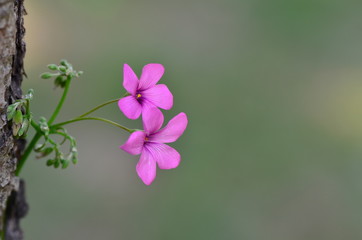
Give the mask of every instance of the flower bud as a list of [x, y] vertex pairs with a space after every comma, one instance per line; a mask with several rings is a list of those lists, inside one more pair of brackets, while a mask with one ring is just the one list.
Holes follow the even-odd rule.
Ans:
[[70, 162], [70, 161], [66, 159], [65, 158], [63, 162], [62, 160], [62, 169], [64, 169], [68, 167]]
[[64, 59], [60, 61], [60, 63], [62, 66], [69, 67], [69, 62], [68, 64], [67, 60]]
[[52, 147], [49, 147], [45, 148], [45, 149], [41, 151], [41, 153], [40, 157], [44, 157], [50, 154], [54, 149]]
[[53, 165], [55, 162], [56, 161], [52, 159], [48, 159], [50, 160], [47, 160], [46, 165], [49, 166]]
[[29, 89], [26, 95], [25, 94], [25, 99], [32, 100], [33, 98], [34, 90], [33, 89]]
[[58, 66], [55, 64], [49, 64], [47, 67], [51, 70], [58, 70]]
[[54, 74], [46, 72], [42, 74], [39, 76], [43, 79], [48, 79], [52, 77], [53, 75], [54, 77]]
[[64, 77], [60, 75], [60, 77], [59, 75], [56, 79], [55, 77], [54, 83], [56, 87], [59, 87], [64, 88], [65, 84], [65, 82], [63, 78]]
[[47, 136], [49, 133], [49, 127], [47, 123], [47, 120], [43, 117], [41, 117], [39, 121], [39, 126], [41, 131]]
[[58, 160], [54, 160], [54, 164], [53, 162], [54, 168], [58, 168], [60, 164], [60, 161]]
[[79, 71], [76, 73], [76, 77], [80, 77], [83, 73], [83, 71]]
[[67, 68], [64, 66], [59, 66], [59, 70], [64, 73], [65, 71], [66, 73]]
[[78, 160], [76, 157], [73, 157], [72, 160], [72, 162], [74, 165], [77, 164]]

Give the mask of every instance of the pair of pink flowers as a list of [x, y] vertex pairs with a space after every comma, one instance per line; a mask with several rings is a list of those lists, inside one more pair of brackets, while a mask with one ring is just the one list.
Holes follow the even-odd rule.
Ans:
[[142, 118], [144, 131], [136, 131], [132, 133], [126, 142], [120, 148], [133, 155], [142, 154], [136, 168], [136, 170], [139, 176], [146, 185], [150, 185], [156, 177], [156, 163], [160, 169], [170, 169], [175, 168], [179, 165], [181, 158], [179, 153], [173, 148], [163, 143], [170, 143], [175, 141], [182, 135], [188, 124], [188, 120], [185, 113], [180, 113], [170, 120], [166, 127], [160, 130], [164, 121], [164, 117], [162, 113], [158, 108], [169, 110], [173, 105], [173, 96], [165, 84], [156, 84], [161, 78], [164, 72], [164, 67], [160, 64], [148, 64], [144, 66], [140, 80], [128, 64], [124, 64], [124, 74], [123, 85], [130, 95], [120, 99], [118, 105], [121, 111], [130, 119], [137, 119], [142, 113]]

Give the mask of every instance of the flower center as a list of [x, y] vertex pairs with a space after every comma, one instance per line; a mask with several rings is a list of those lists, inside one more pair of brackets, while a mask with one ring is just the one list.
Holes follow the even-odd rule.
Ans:
[[145, 141], [148, 141], [150, 139], [147, 137], [145, 137]]
[[136, 99], [139, 99], [142, 95], [139, 93], [136, 95]]

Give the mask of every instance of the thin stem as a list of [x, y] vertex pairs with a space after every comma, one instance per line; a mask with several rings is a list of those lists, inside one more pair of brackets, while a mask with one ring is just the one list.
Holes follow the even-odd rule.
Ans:
[[[77, 117], [78, 118], [82, 118], [99, 109], [109, 104], [119, 101], [120, 100], [119, 98], [117, 99], [111, 100], [99, 105], [85, 113]], [[124, 97], [128, 96], [130, 95], [127, 91], [123, 96]]]
[[134, 132], [135, 130], [127, 128], [117, 123], [107, 119], [96, 117], [84, 117], [82, 118], [77, 118], [67, 121], [56, 124], [51, 126], [51, 129], [56, 129], [58, 127], [69, 124], [74, 122], [86, 120], [96, 120], [105, 122], [120, 128], [130, 133]]
[[[107, 105], [118, 101], [118, 99], [111, 100], [98, 106], [94, 108], [74, 119], [56, 124], [55, 125], [51, 125], [54, 121], [59, 113], [62, 107], [68, 93], [71, 81], [71, 77], [68, 77], [65, 86], [63, 94], [57, 106], [49, 120], [48, 124], [51, 130], [57, 129], [57, 128], [74, 122], [86, 120], [96, 120], [105, 122], [120, 128], [130, 133], [132, 133], [137, 130], [127, 128], [117, 123], [107, 119], [95, 117], [84, 117], [97, 110]], [[26, 149], [23, 155], [18, 164], [17, 168], [15, 172], [16, 176], [19, 176], [22, 168], [33, 149], [38, 141], [43, 135], [43, 134], [38, 124], [32, 120], [31, 123], [32, 127], [36, 130], [36, 134], [33, 137]], [[29, 109], [29, 104], [27, 104], [27, 113]], [[124, 97], [130, 94], [125, 92]], [[63, 135], [58, 132], [53, 132], [61, 135]]]
[[29, 99], [26, 99], [26, 114], [29, 115], [30, 113], [30, 103]]
[[40, 138], [42, 136], [41, 132], [37, 131], [33, 138], [27, 147], [18, 164], [15, 173], [16, 176], [19, 176], [19, 174], [28, 157], [32, 151], [35, 146], [37, 142]]
[[69, 88], [71, 80], [71, 78], [72, 77], [68, 76], [66, 82], [63, 94], [56, 108], [53, 113], [48, 122], [48, 125], [51, 125], [54, 121], [58, 114], [66, 98]]
[[111, 100], [99, 105], [85, 113], [77, 117], [78, 118], [82, 118], [99, 109], [109, 104], [119, 101], [119, 99], [113, 99], [115, 100]]
[[33, 120], [31, 120], [31, 123], [30, 121], [32, 127], [38, 132], [41, 132], [41, 130], [38, 124]]

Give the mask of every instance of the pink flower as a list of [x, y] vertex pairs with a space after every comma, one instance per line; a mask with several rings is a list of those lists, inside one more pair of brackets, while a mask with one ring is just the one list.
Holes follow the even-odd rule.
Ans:
[[160, 129], [164, 120], [162, 113], [156, 108], [147, 108], [143, 114], [143, 121], [144, 131], [137, 131], [132, 133], [124, 145], [120, 146], [121, 149], [133, 155], [142, 154], [136, 168], [136, 170], [139, 176], [146, 185], [150, 185], [156, 177], [156, 162], [160, 169], [170, 169], [175, 168], [179, 165], [181, 158], [179, 153], [173, 148], [163, 143], [168, 143], [176, 141], [183, 133], [186, 128], [188, 121], [187, 117], [185, 113], [180, 113], [170, 120], [166, 127]]
[[160, 64], [151, 63], [144, 66], [142, 72], [140, 81], [129, 65], [124, 64], [124, 76], [123, 85], [130, 95], [120, 99], [118, 103], [119, 108], [125, 115], [127, 117], [131, 119], [137, 119], [144, 110], [145, 109], [151, 107], [158, 107], [167, 110], [171, 109], [173, 105], [173, 96], [165, 84], [156, 84], [160, 79], [164, 73], [164, 67]]

